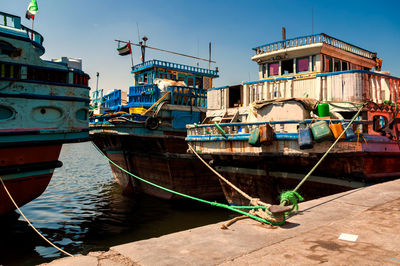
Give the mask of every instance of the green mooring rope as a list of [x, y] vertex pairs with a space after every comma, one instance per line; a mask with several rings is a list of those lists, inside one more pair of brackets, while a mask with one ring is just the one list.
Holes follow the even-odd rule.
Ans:
[[272, 222], [246, 212], [239, 209], [266, 209], [266, 206], [232, 206], [225, 204], [214, 202], [209, 201], [195, 197], [178, 192], [161, 186], [139, 177], [135, 175], [124, 169], [110, 159], [92, 142], [94, 146], [99, 152], [103, 156], [112, 164], [124, 172], [141, 181], [150, 185], [171, 193], [190, 199], [209, 204], [213, 206], [218, 207], [224, 208], [241, 214], [258, 221], [264, 223], [272, 225], [282, 225], [286, 222], [285, 216], [283, 222]]
[[280, 198], [281, 202], [285, 202], [283, 201], [289, 202], [289, 205], [293, 205], [292, 210], [296, 209], [297, 210], [299, 209], [298, 204], [299, 201], [303, 201], [304, 199], [298, 192], [294, 191], [286, 191], [282, 193]]

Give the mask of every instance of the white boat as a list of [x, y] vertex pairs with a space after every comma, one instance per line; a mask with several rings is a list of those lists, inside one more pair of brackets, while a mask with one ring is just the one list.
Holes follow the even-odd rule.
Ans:
[[[207, 117], [201, 125], [188, 125], [187, 141], [202, 157], [211, 161], [214, 168], [245, 192], [266, 202], [276, 202], [281, 191], [293, 189], [299, 181], [312, 168], [328, 149], [361, 107], [353, 123], [311, 176], [299, 192], [309, 199], [366, 185], [366, 184], [400, 177], [400, 164], [396, 162], [400, 157], [398, 113], [400, 78], [391, 76], [389, 72], [381, 71], [382, 60], [377, 58], [377, 54], [324, 34], [316, 34], [271, 43], [254, 48], [255, 54], [251, 59], [259, 65], [259, 80], [246, 82], [236, 85], [209, 89], [207, 97], [208, 104]], [[233, 204], [248, 204], [236, 192], [222, 182], [226, 199]], [[324, 128], [324, 132], [319, 131], [319, 126]]]

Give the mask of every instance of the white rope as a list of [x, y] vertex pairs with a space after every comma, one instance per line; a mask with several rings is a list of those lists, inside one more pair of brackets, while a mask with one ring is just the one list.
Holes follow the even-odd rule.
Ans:
[[263, 202], [256, 198], [253, 198], [241, 190], [220, 174], [214, 169], [206, 162], [200, 156], [193, 148], [191, 145], [191, 144], [188, 143], [188, 145], [190, 149], [205, 165], [221, 179], [235, 190], [244, 197], [249, 200], [252, 205], [257, 206], [259, 205], [267, 207], [271, 206], [272, 205]]
[[63, 250], [54, 244], [44, 236], [37, 230], [23, 213], [18, 206], [11, 195], [3, 181], [3, 180], [0, 176], [0, 181], [2, 184], [4, 188], [10, 199], [16, 208], [23, 217], [27, 223], [31, 226], [36, 233], [48, 243], [55, 248], [65, 254], [71, 257], [73, 257], [73, 255]]

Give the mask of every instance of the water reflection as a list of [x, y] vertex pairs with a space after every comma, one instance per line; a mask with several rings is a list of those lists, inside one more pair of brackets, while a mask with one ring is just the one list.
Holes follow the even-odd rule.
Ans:
[[[60, 156], [65, 166], [56, 170], [52, 180], [44, 194], [40, 197], [22, 208], [24, 213], [43, 234], [56, 244], [72, 254], [85, 254], [91, 251], [107, 250], [110, 246], [158, 236], [215, 222], [230, 218], [231, 214], [224, 210], [195, 203], [191, 201], [177, 204], [145, 196], [131, 198], [122, 196], [119, 186], [114, 182], [110, 168], [105, 159], [99, 155], [90, 142], [64, 145]], [[63, 256], [60, 252], [51, 247], [38, 236], [33, 231], [18, 215], [13, 214], [1, 220], [0, 226], [0, 265], [29, 265], [41, 263]]]

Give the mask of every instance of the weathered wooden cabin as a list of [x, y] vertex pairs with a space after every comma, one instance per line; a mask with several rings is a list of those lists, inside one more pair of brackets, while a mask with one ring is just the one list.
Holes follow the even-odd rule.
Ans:
[[[322, 33], [314, 35], [301, 37], [270, 43], [254, 48], [255, 54], [252, 58], [258, 65], [259, 80], [246, 82], [238, 85], [210, 89], [208, 93], [208, 117], [224, 117], [232, 118], [237, 111], [239, 121], [247, 121], [248, 106], [255, 101], [270, 100], [281, 98], [311, 98], [321, 101], [327, 101], [341, 104], [331, 105], [332, 111], [344, 112], [355, 111], [354, 105], [349, 102], [361, 102], [369, 100], [379, 103], [386, 101], [394, 101], [398, 99], [400, 79], [389, 76], [389, 72], [379, 72], [382, 60], [378, 58], [376, 53], [361, 48]], [[228, 122], [228, 118], [222, 122]]]

